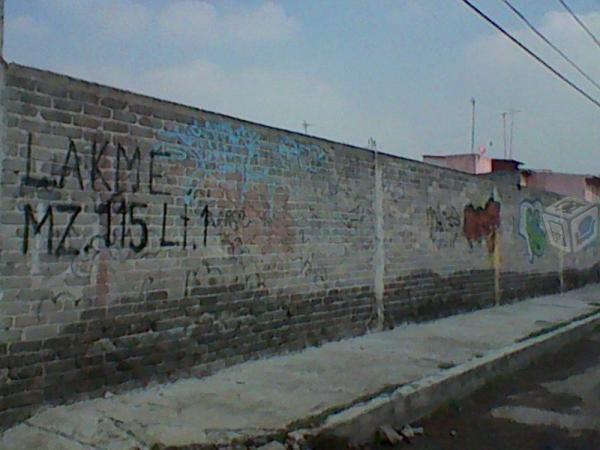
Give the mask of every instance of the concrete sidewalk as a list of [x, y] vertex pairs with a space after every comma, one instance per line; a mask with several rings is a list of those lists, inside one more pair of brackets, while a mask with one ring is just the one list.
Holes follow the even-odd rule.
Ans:
[[513, 304], [450, 317], [426, 323], [407, 325], [388, 331], [328, 344], [296, 353], [238, 365], [201, 379], [189, 379], [112, 396], [43, 410], [25, 422], [6, 431], [0, 441], [1, 449], [144, 449], [205, 444], [223, 444], [258, 436], [284, 436], [288, 431], [327, 424], [333, 415], [342, 421], [345, 414], [350, 418], [361, 414], [357, 405], [401, 386], [460, 372], [460, 367], [486, 360], [492, 361], [499, 354], [517, 346], [519, 351], [543, 339], [544, 331], [560, 332], [558, 325], [580, 320], [569, 327], [575, 330], [581, 322], [593, 327], [600, 322], [600, 285], [593, 285], [563, 294], [540, 297]]

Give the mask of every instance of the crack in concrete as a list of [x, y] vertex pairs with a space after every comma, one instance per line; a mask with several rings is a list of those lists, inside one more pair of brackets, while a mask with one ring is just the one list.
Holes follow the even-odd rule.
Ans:
[[224, 433], [234, 433], [243, 436], [251, 434], [257, 436], [261, 436], [267, 434], [275, 433], [279, 433], [283, 431], [283, 429], [273, 428], [254, 428], [250, 427], [248, 428], [207, 428], [204, 430], [207, 436], [214, 435], [218, 435]]
[[[125, 426], [125, 422], [110, 416], [104, 414], [105, 418], [111, 421], [112, 424], [118, 429], [134, 440], [135, 444], [143, 446], [143, 450], [151, 448], [151, 446], [142, 439], [137, 436], [133, 431], [129, 429]], [[139, 427], [145, 428], [144, 425], [138, 423]]]
[[92, 444], [78, 439], [61, 431], [34, 424], [27, 420], [28, 421], [23, 422], [30, 427], [36, 429], [38, 429], [47, 433], [56, 435], [65, 439], [76, 443], [85, 447], [90, 448], [97, 450], [105, 450], [101, 447], [98, 447]]
[[579, 321], [587, 319], [596, 315], [600, 315], [600, 308], [594, 308], [593, 310], [579, 315], [565, 321], [555, 322], [550, 326], [542, 328], [538, 330], [534, 331], [523, 337], [516, 340], [515, 339], [515, 343], [521, 343], [533, 338], [534, 338], [551, 333]]
[[[236, 445], [242, 445], [248, 448], [275, 440], [284, 440], [289, 432], [288, 428], [238, 428], [208, 428], [204, 429], [207, 439], [212, 442], [202, 443], [192, 443], [166, 446], [162, 443], [158, 443], [153, 444], [152, 449], [161, 450], [167, 449], [172, 450], [214, 450], [224, 448], [237, 448]], [[227, 436], [228, 433], [233, 433], [239, 435], [235, 437]]]
[[[206, 430], [206, 434], [207, 438], [212, 439], [214, 446], [216, 440], [217, 448], [221, 448], [222, 445], [226, 445], [226, 448], [234, 448], [235, 445], [243, 445], [248, 448], [255, 447], [257, 443], [261, 441], [264, 443], [276, 440], [284, 440], [290, 431], [290, 429], [286, 427], [278, 429], [278, 428], [269, 429], [265, 428], [225, 429], [218, 431], [215, 429], [210, 429]], [[227, 438], [227, 433], [234, 433], [239, 436], [232, 438]], [[226, 440], [219, 442], [219, 437], [223, 437], [224, 433]]]

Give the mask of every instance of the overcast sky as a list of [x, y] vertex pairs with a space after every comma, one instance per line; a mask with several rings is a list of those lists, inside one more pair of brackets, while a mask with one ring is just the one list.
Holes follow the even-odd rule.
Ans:
[[[512, 108], [522, 111], [514, 116], [513, 156], [531, 168], [545, 168], [560, 171], [600, 174], [600, 110], [546, 71], [457, 0], [298, 0], [280, 1], [250, 0], [6, 0], [5, 59], [284, 128], [299, 131], [304, 120], [312, 124], [308, 133], [361, 146], [372, 136], [381, 151], [420, 160], [421, 155], [470, 152], [471, 96], [477, 100], [476, 146], [485, 145], [490, 156], [503, 157], [502, 111]], [[600, 84], [600, 49], [555, 0], [512, 0], [529, 19]], [[598, 100], [600, 91], [552, 53], [498, 0], [472, 0]], [[600, 0], [567, 0], [593, 32], [600, 37]]]

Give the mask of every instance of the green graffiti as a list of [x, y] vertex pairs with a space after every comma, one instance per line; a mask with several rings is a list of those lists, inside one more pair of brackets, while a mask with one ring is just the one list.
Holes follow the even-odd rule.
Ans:
[[524, 238], [527, 244], [527, 250], [529, 262], [533, 264], [535, 257], [543, 256], [546, 248], [547, 242], [546, 232], [543, 220], [543, 204], [538, 200], [523, 200], [520, 205], [520, 212], [518, 230], [519, 235]]
[[526, 232], [528, 237], [529, 245], [532, 254], [539, 257], [543, 255], [546, 247], [546, 235], [543, 226], [541, 213], [538, 209], [528, 208], [525, 212], [526, 218], [525, 222]]

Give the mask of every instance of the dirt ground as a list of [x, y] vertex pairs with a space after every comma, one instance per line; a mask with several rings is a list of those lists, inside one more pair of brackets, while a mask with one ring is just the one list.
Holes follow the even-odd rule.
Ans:
[[[460, 450], [482, 449], [515, 450], [600, 450], [600, 326], [594, 332], [578, 342], [568, 345], [555, 354], [549, 355], [536, 361], [528, 367], [503, 378], [495, 380], [468, 397], [450, 402], [432, 415], [412, 426], [423, 426], [424, 434], [393, 446], [378, 442], [355, 448], [368, 449]], [[317, 449], [329, 450], [351, 448], [345, 443], [324, 438], [314, 444]]]

